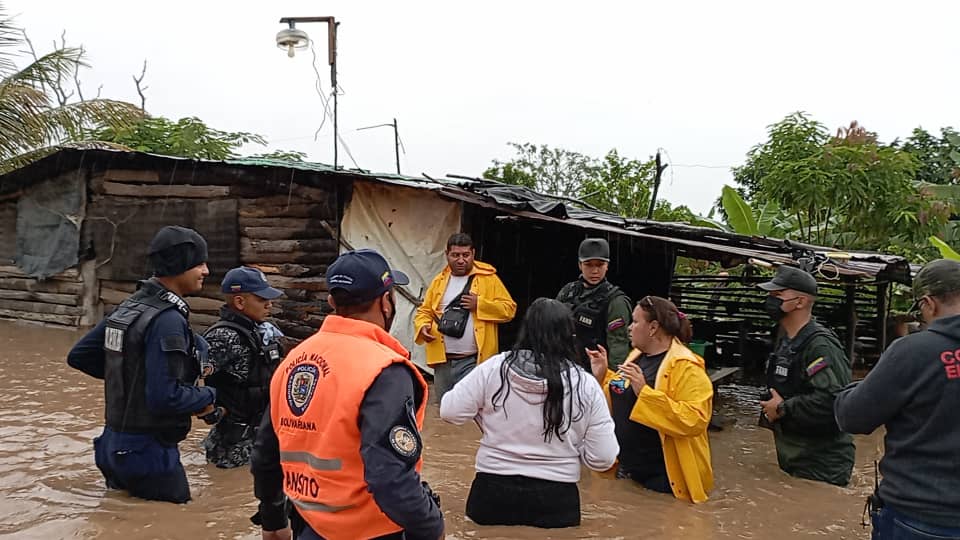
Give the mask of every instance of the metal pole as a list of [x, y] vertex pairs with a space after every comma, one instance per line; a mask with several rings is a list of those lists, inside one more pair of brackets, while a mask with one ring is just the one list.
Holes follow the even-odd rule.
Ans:
[[336, 62], [337, 53], [336, 49], [337, 39], [337, 30], [339, 23], [331, 21], [328, 25], [330, 46], [331, 76], [334, 104], [334, 169], [338, 169], [338, 147], [339, 143], [338, 130], [338, 94]]
[[393, 126], [395, 138], [395, 147], [396, 165], [397, 175], [401, 174], [400, 163], [399, 138], [398, 131], [398, 127], [396, 117], [393, 120]]

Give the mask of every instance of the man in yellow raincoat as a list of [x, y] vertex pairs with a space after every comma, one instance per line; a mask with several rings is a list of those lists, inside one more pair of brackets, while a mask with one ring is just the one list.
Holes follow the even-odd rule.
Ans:
[[712, 413], [713, 388], [702, 358], [685, 346], [692, 333], [689, 321], [668, 299], [649, 296], [642, 299], [634, 310], [630, 333], [634, 350], [616, 372], [607, 369], [606, 350], [588, 351], [594, 375], [600, 380], [610, 403], [620, 449], [617, 478], [629, 478], [646, 488], [697, 503], [706, 501], [713, 486], [713, 476], [707, 431]]
[[[447, 243], [446, 256], [448, 264], [432, 281], [414, 317], [415, 343], [425, 346], [427, 364], [434, 369], [434, 393], [438, 402], [449, 389], [466, 375], [479, 363], [499, 352], [498, 325], [512, 320], [516, 313], [516, 304], [490, 264], [475, 260], [475, 250], [472, 239], [463, 232], [451, 236]], [[461, 325], [446, 323], [460, 316]]]

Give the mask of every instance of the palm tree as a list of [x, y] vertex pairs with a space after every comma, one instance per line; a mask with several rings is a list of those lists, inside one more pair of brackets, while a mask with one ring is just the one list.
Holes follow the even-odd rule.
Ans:
[[141, 118], [142, 112], [135, 105], [119, 101], [98, 98], [67, 103], [65, 99], [58, 99], [55, 93], [62, 81], [71, 79], [79, 68], [88, 66], [83, 59], [83, 50], [79, 48], [62, 47], [42, 56], [34, 57], [32, 63], [21, 69], [17, 67], [16, 61], [27, 42], [25, 34], [13, 25], [13, 20], [4, 13], [0, 4], [0, 174], [19, 168], [54, 151], [57, 145], [72, 142], [84, 142], [92, 128], [103, 126], [124, 126]]

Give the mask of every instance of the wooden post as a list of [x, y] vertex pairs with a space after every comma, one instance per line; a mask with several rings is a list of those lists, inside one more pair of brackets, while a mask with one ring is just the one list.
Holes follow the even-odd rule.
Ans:
[[851, 362], [851, 366], [854, 361], [854, 347], [856, 340], [856, 328], [857, 318], [855, 301], [856, 297], [856, 282], [848, 282], [845, 287], [846, 297], [847, 317], [846, 350], [847, 355]]
[[877, 333], [879, 341], [879, 352], [881, 353], [886, 350], [888, 336], [887, 331], [888, 327], [887, 322], [889, 307], [889, 296], [890, 284], [887, 282], [881, 282], [877, 284], [877, 296], [876, 300], [877, 312]]
[[79, 263], [79, 273], [81, 281], [81, 292], [79, 301], [82, 311], [78, 325], [81, 327], [88, 327], [96, 325], [102, 319], [102, 308], [103, 304], [100, 301], [100, 284], [96, 274], [96, 260], [87, 260]]

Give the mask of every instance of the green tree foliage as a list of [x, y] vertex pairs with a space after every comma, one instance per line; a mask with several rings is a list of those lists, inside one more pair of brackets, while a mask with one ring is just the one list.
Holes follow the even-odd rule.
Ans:
[[939, 138], [920, 128], [916, 128], [904, 143], [902, 148], [913, 155], [919, 162], [915, 177], [917, 181], [932, 184], [960, 184], [960, 134], [950, 127], [941, 128], [941, 134]]
[[752, 149], [744, 166], [734, 170], [735, 178], [755, 207], [774, 202], [796, 223], [795, 238], [805, 242], [846, 248], [885, 249], [893, 242], [918, 242], [941, 228], [949, 213], [948, 207], [923, 192], [914, 182], [918, 162], [911, 154], [894, 146], [878, 143], [877, 136], [854, 123], [831, 136], [824, 126], [801, 113], [795, 113], [770, 127], [768, 140]]
[[506, 162], [494, 160], [493, 165], [484, 172], [484, 178], [494, 179], [510, 184], [523, 186], [544, 193], [569, 197], [576, 197], [581, 194], [581, 188], [592, 173], [595, 163], [593, 159], [580, 153], [558, 148], [551, 148], [546, 145], [537, 146], [530, 143], [508, 143], [516, 152], [516, 157]]
[[175, 122], [162, 117], [147, 117], [132, 125], [119, 128], [107, 127], [97, 131], [94, 135], [97, 139], [122, 145], [137, 151], [165, 155], [214, 160], [221, 160], [239, 157], [237, 150], [244, 145], [249, 143], [265, 145], [266, 141], [261, 136], [246, 132], [227, 132], [211, 128], [198, 118], [183, 118]]
[[41, 56], [34, 56], [29, 64], [22, 68], [17, 68], [17, 60], [23, 55], [19, 53], [29, 45], [24, 34], [14, 26], [13, 21], [0, 9], [0, 174], [23, 166], [51, 152], [57, 144], [89, 140], [89, 131], [93, 126], [106, 125], [122, 127], [140, 118], [140, 110], [132, 104], [106, 99], [70, 101], [70, 96], [62, 91], [63, 81], [76, 80], [79, 70], [87, 66], [83, 59], [83, 50], [79, 48], [61, 47]]
[[[516, 152], [516, 156], [508, 161], [494, 160], [493, 165], [483, 173], [483, 177], [514, 185], [519, 185], [544, 193], [578, 199], [605, 211], [631, 218], [645, 218], [649, 208], [655, 172], [655, 165], [652, 159], [644, 162], [623, 157], [614, 149], [599, 159], [576, 152], [544, 145], [508, 143]], [[655, 206], [654, 219], [668, 221], [690, 221], [696, 216], [685, 206], [672, 207], [667, 201], [659, 200]]]

